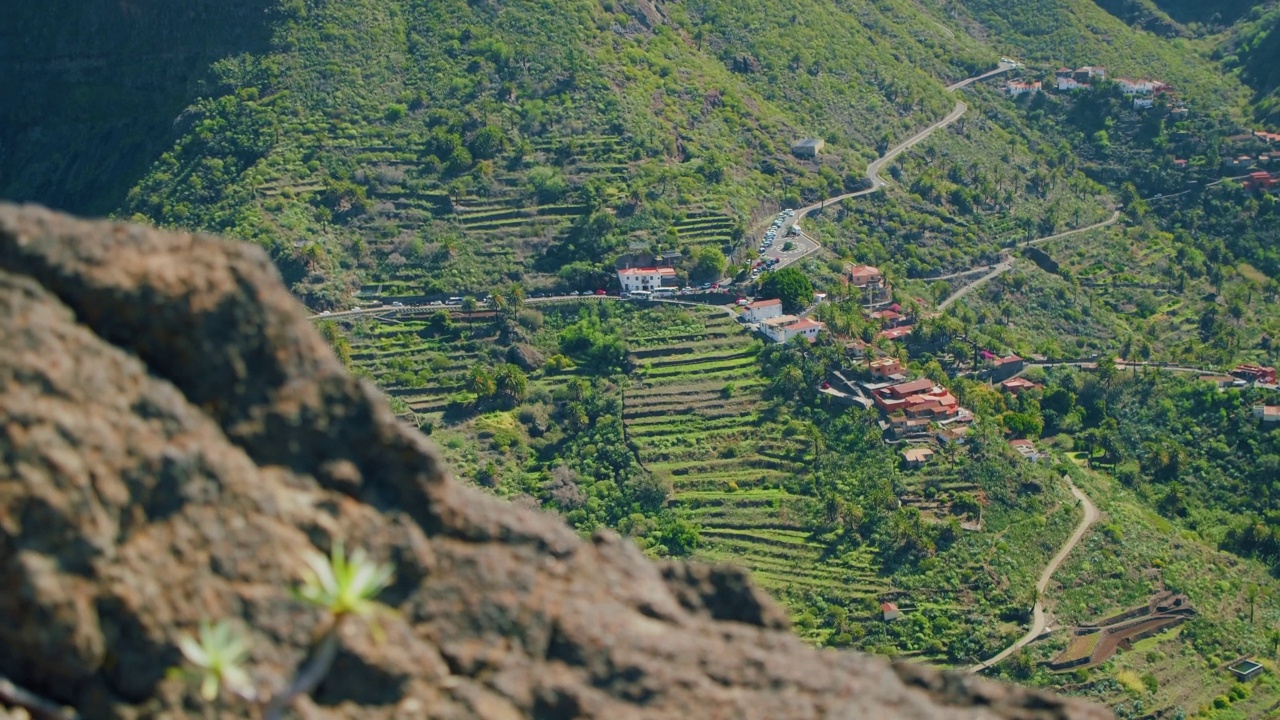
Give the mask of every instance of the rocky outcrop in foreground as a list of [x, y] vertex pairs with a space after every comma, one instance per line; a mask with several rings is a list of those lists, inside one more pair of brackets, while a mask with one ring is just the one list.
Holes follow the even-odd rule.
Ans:
[[871, 657], [811, 649], [787, 632], [784, 612], [737, 570], [649, 562], [629, 543], [607, 532], [584, 541], [553, 516], [518, 509], [453, 481], [423, 437], [398, 425], [376, 390], [344, 372], [258, 249], [211, 238], [67, 218], [40, 209], [0, 206], [0, 575], [0, 676], [91, 718], [206, 717], [189, 684], [165, 675], [181, 659], [175, 640], [206, 618], [232, 618], [253, 635], [255, 677], [278, 685], [306, 652], [322, 617], [292, 596], [307, 551], [344, 540], [396, 565], [395, 584], [381, 597], [398, 610], [378, 643], [361, 624], [348, 624], [334, 669], [297, 715], [318, 718], [598, 719], [657, 718], [1102, 718], [1110, 715], [1086, 703]]

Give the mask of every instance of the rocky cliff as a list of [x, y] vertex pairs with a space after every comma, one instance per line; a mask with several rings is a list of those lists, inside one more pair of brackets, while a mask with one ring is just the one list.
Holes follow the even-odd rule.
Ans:
[[649, 562], [627, 542], [607, 532], [582, 540], [551, 515], [517, 509], [452, 480], [423, 437], [400, 426], [373, 388], [345, 374], [258, 249], [210, 238], [66, 218], [40, 209], [0, 206], [0, 570], [0, 673], [15, 685], [94, 718], [206, 717], [188, 684], [165, 675], [180, 659], [175, 640], [205, 618], [232, 618], [253, 634], [255, 678], [277, 684], [305, 653], [321, 618], [292, 597], [306, 551], [344, 540], [396, 565], [396, 580], [382, 598], [398, 610], [379, 643], [357, 624], [347, 626], [334, 670], [297, 714], [317, 718], [1039, 718], [1103, 718], [1108, 713], [1082, 702], [865, 656], [811, 649], [787, 632], [784, 613], [737, 570]]

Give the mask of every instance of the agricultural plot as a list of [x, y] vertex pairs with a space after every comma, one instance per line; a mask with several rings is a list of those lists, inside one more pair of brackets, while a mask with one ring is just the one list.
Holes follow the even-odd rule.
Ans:
[[761, 347], [726, 312], [707, 310], [680, 313], [685, 322], [670, 323], [663, 333], [628, 338], [638, 368], [625, 392], [624, 414], [628, 435], [646, 469], [672, 484], [672, 503], [682, 515], [700, 525], [699, 559], [743, 566], [751, 570], [761, 584], [795, 607], [814, 594], [845, 600], [875, 595], [886, 587], [873, 553], [864, 548], [834, 555], [809, 524], [811, 498], [788, 491], [808, 470], [809, 440], [786, 436], [781, 426], [770, 419], [769, 402], [763, 397], [767, 386], [756, 357]]

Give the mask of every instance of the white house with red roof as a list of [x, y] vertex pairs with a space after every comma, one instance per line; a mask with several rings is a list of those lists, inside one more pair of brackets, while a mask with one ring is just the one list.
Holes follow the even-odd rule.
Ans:
[[641, 268], [625, 268], [617, 271], [619, 281], [623, 292], [652, 291], [663, 286], [664, 281], [674, 283], [676, 276], [675, 268], [663, 267], [643, 267]]
[[824, 328], [826, 324], [807, 318], [802, 318], [790, 315], [782, 315], [761, 321], [760, 330], [765, 336], [777, 343], [785, 343], [797, 336], [801, 336], [812, 342], [817, 336], [818, 332]]
[[782, 302], [779, 298], [757, 300], [745, 306], [742, 314], [743, 318], [749, 322], [759, 323], [771, 318], [775, 318], [783, 315]]

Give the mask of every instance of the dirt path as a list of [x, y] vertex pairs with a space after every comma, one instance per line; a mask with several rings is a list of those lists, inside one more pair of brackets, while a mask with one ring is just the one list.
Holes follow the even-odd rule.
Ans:
[[[955, 291], [938, 305], [938, 311], [944, 310], [956, 301], [973, 290], [1010, 269], [1014, 260], [1010, 258], [992, 267], [991, 271], [974, 282]], [[1044, 237], [1018, 243], [1016, 247], [1032, 246], [1069, 236], [1109, 226], [1118, 222], [1122, 214], [1118, 209], [1107, 220], [1087, 226], [1066, 231]], [[954, 274], [944, 277], [954, 277], [961, 274], [967, 274], [972, 270]]]
[[1033, 608], [1033, 620], [1029, 631], [1018, 640], [993, 657], [967, 669], [967, 673], [977, 673], [999, 663], [1038, 637], [1045, 631], [1047, 624], [1047, 617], [1044, 611], [1042, 598], [1054, 573], [1083, 538], [1088, 529], [1100, 518], [1100, 513], [1087, 495], [1077, 488], [1068, 477], [1063, 476], [1071, 492], [1082, 504], [1085, 514], [1079, 525], [1064, 545], [1045, 567], [1036, 585], [1037, 598]]

